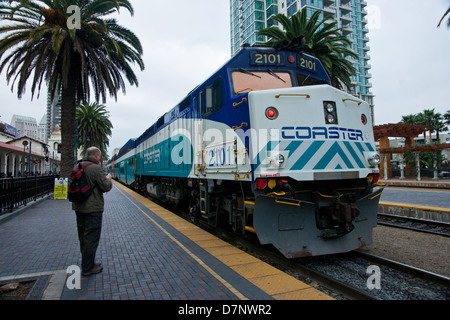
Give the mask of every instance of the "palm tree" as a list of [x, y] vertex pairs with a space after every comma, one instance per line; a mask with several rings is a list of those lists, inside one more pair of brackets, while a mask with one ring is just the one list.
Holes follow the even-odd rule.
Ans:
[[438, 144], [440, 139], [439, 133], [442, 132], [449, 131], [445, 124], [444, 118], [441, 113], [436, 113], [434, 109], [427, 109], [417, 114], [402, 116], [402, 121], [399, 123], [421, 125], [425, 125], [426, 127], [425, 131], [423, 132], [424, 136], [424, 143], [427, 144], [426, 131], [429, 131], [430, 143], [432, 145], [432, 133], [436, 131], [436, 137]]
[[450, 126], [450, 110], [446, 111], [446, 112], [443, 117], [444, 117], [445, 121], [444, 119], [444, 123], [448, 126]]
[[333, 87], [342, 88], [344, 84], [347, 88], [351, 88], [351, 78], [356, 72], [351, 61], [345, 59], [348, 58], [358, 59], [358, 55], [348, 48], [353, 42], [341, 34], [341, 28], [336, 28], [337, 24], [336, 20], [326, 23], [330, 20], [334, 20], [332, 16], [328, 16], [319, 21], [320, 11], [316, 11], [308, 21], [307, 16], [307, 9], [306, 7], [289, 18], [283, 14], [276, 14], [272, 19], [280, 23], [284, 30], [274, 26], [260, 30], [257, 35], [266, 36], [270, 39], [264, 45], [273, 47], [290, 49], [298, 47], [297, 43], [303, 38], [303, 52], [311, 55], [319, 59], [328, 73], [332, 81]]
[[[141, 57], [143, 53], [141, 43], [134, 33], [118, 24], [115, 18], [107, 17], [125, 7], [133, 16], [133, 8], [129, 0], [0, 0], [0, 15], [5, 22], [0, 28], [0, 74], [5, 68], [8, 85], [12, 79], [12, 88], [16, 85], [19, 100], [25, 94], [27, 81], [31, 82], [32, 99], [37, 91], [38, 97], [43, 82], [45, 81], [52, 99], [61, 92], [61, 105], [62, 155], [61, 177], [69, 177], [74, 164], [75, 152], [75, 119], [76, 107], [82, 101], [89, 101], [92, 86], [96, 102], [102, 99], [105, 103], [107, 93], [117, 99], [118, 90], [125, 92], [125, 84], [123, 74], [131, 85], [138, 85], [138, 80], [129, 63], [136, 63], [142, 71], [145, 66]], [[79, 24], [74, 27], [69, 24], [73, 11], [68, 10], [74, 6], [79, 9]]]
[[[402, 116], [402, 120], [399, 122], [402, 124], [421, 125], [425, 125], [425, 122], [423, 113], [419, 113], [417, 114], [412, 114], [404, 116]], [[426, 128], [423, 133], [424, 137], [424, 144], [426, 144]]]
[[[443, 16], [440, 21], [438, 25], [439, 28], [441, 24], [442, 23], [446, 16], [450, 14], [450, 7]], [[450, 16], [447, 21], [447, 27], [450, 28]]]
[[83, 148], [84, 151], [91, 146], [97, 146], [102, 152], [104, 160], [107, 156], [106, 151], [109, 144], [109, 138], [112, 134], [113, 125], [109, 119], [109, 111], [107, 111], [105, 106], [97, 103], [88, 104], [86, 103], [82, 103], [76, 112], [76, 120], [78, 124], [78, 145]]
[[[422, 114], [423, 115], [424, 123], [422, 124], [425, 124], [429, 133], [430, 139], [430, 144], [432, 144], [432, 139], [433, 123], [436, 115], [435, 114], [435, 109], [425, 109]], [[426, 145], [426, 141], [425, 139], [425, 143]]]

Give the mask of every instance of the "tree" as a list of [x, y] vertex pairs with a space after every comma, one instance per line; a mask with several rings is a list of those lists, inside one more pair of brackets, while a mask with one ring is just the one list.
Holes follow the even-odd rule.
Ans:
[[109, 138], [112, 134], [113, 125], [109, 119], [109, 113], [104, 105], [101, 105], [97, 103], [87, 104], [89, 103], [82, 103], [76, 112], [76, 120], [78, 124], [78, 146], [83, 148], [84, 152], [88, 148], [92, 146], [98, 147], [102, 151], [103, 159], [107, 158], [106, 150], [109, 145]]
[[425, 109], [423, 112], [415, 114], [410, 115], [402, 116], [402, 119], [400, 123], [420, 125], [425, 125], [427, 130], [423, 132], [424, 136], [424, 143], [427, 144], [426, 131], [429, 132], [430, 144], [432, 144], [432, 133], [436, 131], [436, 137], [438, 144], [440, 139], [439, 134], [441, 132], [449, 131], [444, 122], [444, 118], [441, 113], [436, 113], [434, 109]]
[[[402, 120], [399, 122], [403, 124], [422, 125], [425, 125], [424, 117], [422, 113], [417, 113], [419, 114], [412, 114], [410, 115], [402, 116]], [[426, 143], [426, 128], [424, 132], [423, 131], [424, 139], [424, 143]]]
[[319, 59], [328, 73], [332, 81], [333, 86], [339, 88], [343, 88], [343, 83], [347, 88], [351, 88], [351, 76], [357, 74], [351, 61], [345, 59], [348, 57], [358, 60], [358, 55], [347, 47], [353, 44], [351, 40], [341, 34], [342, 28], [336, 28], [337, 24], [336, 20], [326, 23], [330, 20], [334, 20], [332, 16], [328, 16], [319, 21], [320, 11], [316, 11], [308, 21], [307, 16], [307, 9], [306, 7], [289, 18], [283, 14], [276, 14], [272, 19], [280, 23], [284, 30], [274, 26], [260, 30], [257, 35], [266, 36], [270, 39], [263, 45], [275, 47], [296, 47], [296, 43], [303, 37], [303, 51]]
[[444, 121], [447, 126], [450, 126], [450, 110], [448, 110], [444, 115], [444, 119], [445, 119]]
[[[441, 19], [438, 25], [439, 28], [441, 24], [442, 23], [446, 16], [450, 14], [450, 7], [449, 7]], [[450, 28], [450, 16], [447, 21], [447, 27]]]
[[40, 92], [42, 83], [45, 81], [52, 99], [61, 92], [61, 121], [62, 141], [61, 154], [62, 158], [61, 177], [69, 177], [74, 164], [75, 152], [75, 119], [76, 107], [82, 101], [89, 101], [91, 88], [93, 88], [95, 100], [106, 102], [107, 93], [117, 99], [118, 90], [126, 91], [123, 74], [130, 84], [138, 86], [138, 80], [130, 64], [136, 64], [144, 71], [144, 64], [142, 58], [143, 51], [140, 41], [134, 33], [118, 24], [115, 18], [107, 17], [125, 7], [133, 16], [133, 8], [129, 0], [0, 0], [0, 15], [5, 22], [0, 28], [0, 73], [6, 70], [8, 85], [12, 79], [12, 89], [16, 84], [18, 98], [21, 99], [25, 92], [27, 82], [31, 82], [32, 100], [36, 92]]

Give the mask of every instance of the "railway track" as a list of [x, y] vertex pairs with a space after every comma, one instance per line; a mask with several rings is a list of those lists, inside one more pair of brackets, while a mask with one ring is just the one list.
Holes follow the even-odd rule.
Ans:
[[[270, 247], [261, 246], [257, 242], [241, 238], [225, 230], [214, 231], [215, 235], [266, 262], [298, 278], [302, 281], [309, 283], [328, 294], [340, 300], [450, 300], [450, 278], [436, 274], [381, 257], [372, 255], [359, 251], [353, 251], [349, 253], [329, 256], [304, 258], [291, 260], [287, 259]], [[380, 288], [369, 288], [370, 276], [369, 267], [377, 266], [380, 271]]]
[[381, 225], [405, 229], [421, 232], [450, 237], [450, 225], [449, 223], [430, 220], [419, 219], [410, 217], [394, 215], [383, 213], [378, 213], [378, 224]]
[[[226, 230], [213, 228], [203, 223], [196, 223], [201, 227], [220, 238], [285, 272], [313, 286], [338, 300], [450, 300], [450, 278], [449, 278], [384, 258], [375, 256], [359, 251], [355, 251], [345, 254], [295, 259], [291, 260], [284, 257], [271, 246], [263, 246], [255, 239], [246, 239]], [[368, 285], [370, 276], [368, 272], [370, 266], [377, 266], [380, 271], [380, 288], [369, 289]], [[190, 221], [188, 215], [179, 210], [157, 201], [157, 203]]]

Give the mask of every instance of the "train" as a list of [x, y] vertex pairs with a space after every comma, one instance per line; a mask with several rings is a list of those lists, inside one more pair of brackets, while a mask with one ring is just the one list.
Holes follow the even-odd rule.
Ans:
[[373, 228], [377, 225], [378, 204], [383, 188], [378, 186], [380, 157], [376, 149], [373, 130], [371, 109], [368, 103], [332, 86], [330, 78], [319, 59], [305, 53], [262, 47], [244, 47], [234, 56], [138, 137], [130, 139], [108, 163], [108, 171], [120, 182], [138, 191], [177, 207], [182, 207], [192, 219], [216, 227], [227, 228], [243, 236], [256, 236], [262, 245], [272, 245], [288, 259], [348, 252], [372, 243]]

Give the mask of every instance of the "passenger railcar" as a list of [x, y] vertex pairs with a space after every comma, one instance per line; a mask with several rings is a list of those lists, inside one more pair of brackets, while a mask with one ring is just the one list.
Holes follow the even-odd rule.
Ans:
[[214, 226], [226, 226], [240, 234], [255, 233], [262, 244], [273, 244], [281, 253], [290, 258], [350, 251], [372, 241], [372, 230], [375, 226], [381, 189], [377, 188], [379, 156], [376, 152], [369, 104], [330, 86], [330, 79], [319, 60], [309, 55], [277, 50], [271, 48], [245, 47], [209, 78], [186, 96], [184, 100], [164, 115], [138, 138], [129, 141], [114, 159], [110, 169], [118, 180], [152, 196], [175, 205], [184, 205], [195, 219], [201, 219]]

